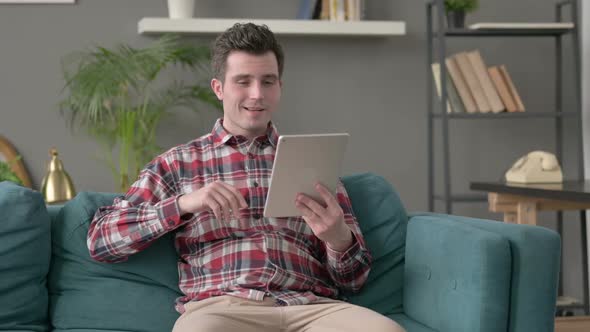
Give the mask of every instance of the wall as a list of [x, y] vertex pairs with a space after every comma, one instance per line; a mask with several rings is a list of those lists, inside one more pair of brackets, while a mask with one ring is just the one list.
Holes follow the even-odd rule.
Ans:
[[[426, 66], [425, 1], [369, 0], [367, 7], [367, 18], [401, 20], [407, 21], [407, 35], [388, 38], [369, 38], [281, 37], [287, 55], [282, 109], [276, 116], [276, 122], [282, 133], [300, 133], [346, 131], [352, 134], [343, 173], [371, 171], [383, 175], [396, 187], [409, 210], [425, 210], [427, 206], [426, 98], [425, 89], [430, 73]], [[0, 5], [0, 133], [10, 139], [22, 155], [36, 185], [40, 186], [50, 147], [56, 146], [78, 190], [113, 191], [115, 187], [107, 168], [95, 159], [97, 145], [85, 136], [68, 130], [56, 106], [62, 96], [63, 80], [60, 71], [60, 59], [67, 53], [94, 45], [112, 46], [122, 42], [142, 47], [154, 39], [137, 35], [137, 23], [141, 17], [166, 15], [165, 0], [78, 0], [75, 5]], [[451, 124], [452, 182], [456, 192], [468, 192], [469, 180], [497, 180], [518, 156], [535, 149], [554, 150], [554, 124], [548, 119], [528, 120], [489, 120], [473, 121], [457, 120]], [[552, 39], [483, 38], [450, 40], [449, 53], [479, 48], [488, 64], [503, 64], [507, 65], [529, 111], [550, 111], [554, 102], [554, 49]], [[197, 0], [197, 16], [209, 17], [291, 18], [297, 14], [298, 1], [253, 0], [249, 1]], [[498, 0], [480, 2], [479, 10], [468, 17], [468, 23], [480, 21], [548, 21], [554, 18], [554, 0]], [[164, 148], [180, 144], [208, 131], [215, 115], [207, 111], [203, 117], [184, 112], [164, 124], [159, 133], [159, 142]], [[566, 229], [566, 291], [576, 295], [580, 292], [578, 228], [569, 223]], [[565, 158], [565, 174], [575, 174], [575, 133], [571, 121], [566, 121], [567, 131]], [[490, 214], [485, 203], [457, 204], [454, 213], [486, 218], [502, 218], [497, 214]], [[541, 215], [544, 226], [554, 227], [553, 215]], [[571, 105], [571, 85], [568, 80], [565, 97], [567, 105]], [[194, 42], [210, 42], [210, 37], [190, 37]], [[566, 67], [566, 78], [571, 78], [571, 61]], [[565, 56], [571, 56], [567, 44]], [[576, 216], [566, 215], [569, 221]]]

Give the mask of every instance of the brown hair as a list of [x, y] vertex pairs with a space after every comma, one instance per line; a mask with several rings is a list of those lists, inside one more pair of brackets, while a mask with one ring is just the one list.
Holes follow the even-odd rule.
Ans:
[[272, 31], [265, 25], [258, 25], [251, 23], [237, 23], [216, 38], [212, 45], [211, 52], [211, 63], [214, 77], [224, 82], [227, 58], [232, 51], [244, 51], [252, 54], [259, 55], [272, 51], [277, 59], [279, 73], [279, 77], [282, 77], [284, 62], [284, 54], [281, 46], [276, 39]]

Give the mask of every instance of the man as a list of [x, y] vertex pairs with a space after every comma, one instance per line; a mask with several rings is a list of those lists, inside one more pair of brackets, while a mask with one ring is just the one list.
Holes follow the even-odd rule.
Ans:
[[320, 204], [302, 193], [293, 199], [302, 213], [303, 218], [262, 218], [278, 135], [271, 121], [272, 114], [277, 110], [281, 95], [284, 55], [273, 34], [267, 27], [250, 24], [236, 24], [218, 37], [213, 46], [212, 66], [215, 74], [210, 86], [223, 104], [224, 118], [217, 121], [211, 133], [174, 148], [155, 158], [142, 172], [125, 196], [116, 199], [113, 206], [100, 208], [91, 223], [88, 235], [88, 245], [92, 258], [101, 261], [117, 262], [147, 247], [150, 243], [168, 232], [175, 231], [175, 243], [179, 256], [179, 287], [185, 295], [177, 300], [176, 309], [182, 314], [174, 326], [174, 332], [226, 331], [404, 331], [395, 322], [373, 311], [337, 300], [340, 290], [359, 291], [369, 272], [371, 258], [353, 213], [349, 199], [341, 182], [335, 196], [319, 183], [316, 188], [327, 204]]

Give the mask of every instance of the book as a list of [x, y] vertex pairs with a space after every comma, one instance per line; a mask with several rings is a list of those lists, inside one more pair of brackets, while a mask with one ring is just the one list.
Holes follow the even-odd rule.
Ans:
[[315, 6], [312, 16], [312, 19], [315, 20], [321, 19], [322, 5], [323, 1], [321, 0], [315, 0], [316, 5]]
[[[450, 75], [446, 75], [447, 104], [447, 113], [462, 113], [466, 112], [465, 108], [458, 93], [454, 84], [451, 79]], [[442, 86], [440, 78], [441, 76], [441, 69], [439, 63], [433, 63], [432, 66], [433, 77], [439, 98], [443, 97], [442, 96]]]
[[482, 87], [482, 90], [485, 96], [489, 103], [492, 112], [497, 113], [504, 111], [505, 107], [494, 85], [489, 76], [487, 68], [479, 50], [475, 50], [467, 53], [467, 57], [468, 57], [474, 70], [474, 72], [478, 80]]
[[313, 19], [314, 12], [316, 8], [316, 2], [318, 2], [321, 0], [300, 0], [300, 4], [299, 9], [297, 16], [297, 19], [304, 20], [308, 20]]
[[495, 86], [498, 93], [508, 112], [518, 112], [518, 109], [507, 84], [504, 79], [502, 74], [501, 74], [500, 70], [497, 66], [493, 66], [488, 68], [488, 72], [491, 79]]
[[570, 22], [539, 22], [535, 23], [505, 22], [482, 22], [480, 23], [475, 23], [468, 26], [469, 29], [478, 30], [485, 30], [508, 29], [562, 29], [566, 30], [574, 28], [574, 23]]
[[[438, 63], [433, 63], [431, 66], [436, 89], [438, 97], [441, 98], [442, 96], [442, 86], [440, 77], [441, 75], [440, 68], [440, 64]], [[447, 113], [452, 113], [452, 107], [451, 107], [449, 94], [447, 92]], [[449, 90], [448, 86], [448, 82], [447, 85], [447, 91]]]
[[358, 21], [363, 20], [364, 16], [364, 0], [346, 0], [346, 16], [347, 20], [352, 21]]
[[477, 112], [477, 107], [474, 99], [466, 83], [464, 78], [459, 69], [455, 59], [451, 57], [447, 57], [445, 60], [445, 64], [446, 64], [448, 75], [452, 80], [454, 84], [453, 85], [456, 89], [457, 92], [464, 107], [465, 112], [469, 113], [473, 113]]
[[340, 22], [345, 21], [346, 17], [345, 8], [345, 0], [330, 0], [329, 3], [329, 20], [332, 21]]
[[508, 72], [505, 65], [500, 65], [499, 68], [503, 78], [506, 83], [508, 87], [512, 97], [514, 100], [516, 104], [517, 109], [520, 113], [525, 111], [525, 107]]
[[318, 0], [321, 1], [321, 4], [320, 19], [323, 20], [329, 20], [330, 18], [330, 10], [331, 0]]
[[336, 21], [341, 22], [346, 20], [346, 1], [344, 0], [336, 0]]
[[451, 56], [456, 60], [457, 64], [474, 99], [479, 112], [487, 113], [492, 111], [489, 103], [485, 95], [482, 87], [476, 75], [470, 60], [469, 59], [466, 52], [461, 52]]
[[358, 17], [357, 19], [358, 14], [357, 7], [357, 3], [359, 3], [359, 0], [345, 0], [345, 8], [346, 20], [349, 21], [358, 21]]

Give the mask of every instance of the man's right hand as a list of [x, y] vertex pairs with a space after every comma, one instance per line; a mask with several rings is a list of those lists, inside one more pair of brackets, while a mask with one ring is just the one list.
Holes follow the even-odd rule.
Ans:
[[212, 210], [215, 216], [219, 220], [223, 220], [230, 221], [232, 212], [236, 218], [239, 218], [239, 212], [240, 208], [247, 208], [248, 205], [245, 199], [235, 187], [220, 181], [215, 181], [196, 191], [180, 196], [178, 203], [181, 215], [189, 213], [194, 214], [208, 210]]

